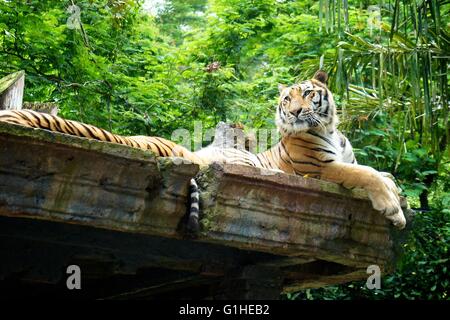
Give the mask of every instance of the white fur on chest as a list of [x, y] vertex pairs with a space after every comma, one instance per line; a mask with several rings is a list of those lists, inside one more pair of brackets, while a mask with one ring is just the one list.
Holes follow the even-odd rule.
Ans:
[[336, 156], [335, 161], [342, 162], [344, 157], [343, 156], [344, 149], [341, 145], [341, 139], [339, 135], [336, 130], [332, 132], [334, 133], [328, 135], [329, 140], [331, 141], [335, 150]]

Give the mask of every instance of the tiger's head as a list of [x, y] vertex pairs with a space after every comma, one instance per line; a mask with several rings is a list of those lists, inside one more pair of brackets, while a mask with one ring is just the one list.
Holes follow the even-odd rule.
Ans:
[[297, 134], [312, 129], [331, 131], [335, 128], [337, 121], [336, 107], [331, 93], [327, 87], [327, 83], [328, 75], [323, 71], [318, 71], [312, 79], [287, 87], [282, 85], [278, 86], [280, 91], [279, 102], [276, 113], [276, 124], [279, 130], [282, 135], [288, 135]]

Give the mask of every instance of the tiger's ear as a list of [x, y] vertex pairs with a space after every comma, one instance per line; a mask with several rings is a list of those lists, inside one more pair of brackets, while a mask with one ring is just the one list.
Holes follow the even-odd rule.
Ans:
[[286, 87], [286, 86], [282, 84], [278, 84], [278, 88], [280, 95]]
[[328, 85], [328, 74], [324, 71], [322, 70], [318, 70], [314, 75], [314, 79], [319, 81], [326, 85]]

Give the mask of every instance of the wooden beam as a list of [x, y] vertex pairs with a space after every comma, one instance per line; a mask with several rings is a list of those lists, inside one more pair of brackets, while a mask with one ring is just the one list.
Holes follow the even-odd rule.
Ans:
[[6, 76], [0, 79], [0, 110], [4, 109], [5, 110], [18, 110], [22, 109], [25, 75], [25, 71], [19, 71], [12, 74]]

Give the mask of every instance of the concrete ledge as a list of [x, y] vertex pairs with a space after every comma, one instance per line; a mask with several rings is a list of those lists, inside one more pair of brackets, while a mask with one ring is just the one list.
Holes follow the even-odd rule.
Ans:
[[214, 164], [199, 173], [198, 180], [201, 188], [203, 237], [209, 240], [214, 240], [250, 250], [259, 250], [289, 256], [305, 256], [355, 267], [366, 267], [371, 264], [388, 267], [394, 259], [394, 247], [391, 232], [395, 232], [386, 219], [373, 209], [366, 193], [362, 190], [349, 191], [336, 184], [315, 179], [311, 179], [244, 166]]
[[0, 215], [41, 219], [74, 223], [123, 231], [137, 232], [174, 237], [178, 237], [177, 226], [186, 212], [188, 180], [198, 172], [198, 166], [186, 161], [157, 160], [151, 152], [140, 150], [125, 146], [70, 136], [41, 130], [0, 123]]
[[[224, 290], [222, 297], [244, 298], [255, 297], [272, 297], [282, 291], [286, 292], [365, 278], [367, 265], [376, 264], [385, 272], [391, 271], [395, 262], [399, 233], [380, 214], [373, 210], [366, 194], [361, 190], [350, 191], [332, 183], [280, 173], [274, 173], [250, 167], [215, 163], [200, 170], [197, 165], [175, 158], [157, 158], [150, 152], [128, 147], [0, 122], [0, 213], [4, 226], [0, 234], [7, 242], [21, 248], [36, 245], [35, 252], [56, 247], [61, 255], [58, 261], [68, 261], [82, 252], [93, 256], [89, 263], [109, 264], [96, 254], [99, 250], [122, 268], [114, 269], [113, 275], [129, 269], [138, 272], [139, 268], [149, 267], [188, 271], [194, 275], [174, 282], [186, 281], [186, 286], [196, 279], [203, 284], [213, 279], [217, 290]], [[186, 214], [189, 180], [196, 175], [201, 191], [201, 233], [195, 241], [186, 240], [178, 229]], [[26, 259], [29, 266], [40, 263], [27, 261], [29, 253], [17, 249], [4, 274], [23, 265]], [[8, 224], [21, 231], [28, 220], [34, 236], [32, 241], [18, 231], [11, 233]], [[127, 237], [139, 246], [139, 250], [130, 248], [130, 253], [123, 260]], [[230, 283], [244, 283], [238, 297]], [[89, 237], [98, 237], [94, 247], [89, 247]], [[66, 233], [71, 232], [71, 243], [63, 243]], [[0, 256], [8, 256], [12, 252], [9, 246]], [[62, 268], [54, 266], [52, 277]], [[148, 296], [158, 294], [149, 289]], [[176, 256], [182, 247], [183, 256]], [[208, 262], [211, 255], [215, 257], [213, 262]], [[248, 288], [258, 286], [257, 290]]]

